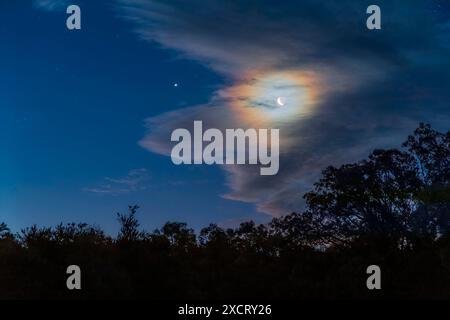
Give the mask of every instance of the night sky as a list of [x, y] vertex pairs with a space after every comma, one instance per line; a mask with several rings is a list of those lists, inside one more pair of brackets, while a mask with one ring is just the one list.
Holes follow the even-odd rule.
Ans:
[[[249, 218], [259, 222], [304, 208], [302, 197], [326, 166], [358, 161], [375, 148], [399, 146], [420, 122], [427, 122], [443, 132], [450, 130], [450, 1], [357, 1], [353, 0], [325, 1], [309, 0], [287, 1], [113, 0], [105, 1], [69, 0], [0, 1], [0, 147], [0, 219], [16, 230], [32, 224], [53, 225], [60, 222], [81, 221], [99, 225], [109, 232], [116, 231], [115, 213], [134, 203], [142, 206], [138, 216], [145, 229], [157, 228], [167, 221], [183, 221], [196, 228], [215, 222], [223, 226], [233, 226]], [[259, 166], [175, 166], [170, 159], [170, 134], [174, 128], [192, 127], [193, 120], [202, 120], [208, 128], [280, 128], [280, 172], [275, 176], [259, 176]], [[66, 7], [70, 4], [79, 4], [82, 14], [82, 30], [69, 31], [66, 27]], [[382, 29], [369, 31], [366, 27], [366, 8], [372, 4], [380, 5], [382, 12]], [[270, 107], [282, 93], [287, 106], [274, 113]]]

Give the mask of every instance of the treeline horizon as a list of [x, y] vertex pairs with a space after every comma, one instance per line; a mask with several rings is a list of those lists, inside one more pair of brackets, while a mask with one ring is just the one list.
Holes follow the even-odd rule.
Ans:
[[[439, 299], [450, 298], [450, 132], [442, 133], [425, 124], [421, 124], [399, 149], [374, 150], [367, 159], [352, 164], [326, 168], [310, 192], [305, 194], [306, 210], [273, 219], [270, 223], [258, 225], [251, 221], [245, 222], [236, 228], [222, 228], [212, 223], [197, 233], [185, 223], [169, 222], [159, 229], [149, 232], [141, 230], [136, 214], [139, 206], [130, 206], [128, 212], [117, 216], [121, 229], [116, 237], [109, 236], [99, 227], [81, 223], [60, 224], [55, 227], [29, 227], [13, 234], [4, 222], [0, 224], [0, 299], [69, 299], [73, 298], [178, 299], [310, 299], [425, 298]], [[66, 268], [70, 265], [79, 265], [82, 271], [82, 289], [70, 291], [66, 288]], [[382, 290], [368, 290], [366, 286], [366, 268], [370, 265], [379, 265], [382, 273]]]

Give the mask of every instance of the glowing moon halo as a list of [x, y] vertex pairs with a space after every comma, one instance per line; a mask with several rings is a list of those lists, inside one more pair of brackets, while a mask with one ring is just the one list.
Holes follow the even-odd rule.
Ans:
[[273, 123], [294, 121], [298, 117], [308, 115], [314, 111], [314, 107], [318, 104], [321, 91], [322, 83], [320, 76], [316, 73], [308, 70], [277, 71], [255, 70], [243, 76], [241, 82], [221, 92], [221, 96], [232, 99], [230, 105], [240, 119], [244, 120], [254, 126], [262, 126], [273, 125]]
[[277, 105], [281, 107], [285, 106], [286, 103], [284, 98], [282, 97], [278, 97], [276, 101]]

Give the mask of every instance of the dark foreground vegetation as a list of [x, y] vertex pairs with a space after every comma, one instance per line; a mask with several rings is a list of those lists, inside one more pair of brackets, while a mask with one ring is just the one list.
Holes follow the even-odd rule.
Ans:
[[[233, 230], [211, 225], [196, 234], [183, 223], [168, 223], [152, 233], [141, 231], [136, 216], [137, 207], [130, 207], [129, 213], [117, 216], [122, 228], [116, 238], [110, 238], [100, 229], [83, 224], [60, 225], [55, 228], [29, 228], [18, 234], [11, 234], [5, 224], [0, 225], [0, 298], [107, 298], [212, 299], [249, 297], [254, 299], [351, 298], [450, 298], [450, 133], [442, 134], [425, 125], [421, 125], [399, 150], [376, 150], [366, 160], [338, 168], [328, 167], [311, 192], [305, 195], [307, 206], [304, 212], [296, 213], [274, 220], [268, 225], [258, 225], [248, 222]], [[82, 268], [82, 291], [70, 291], [66, 289], [66, 267], [74, 263]], [[382, 291], [369, 291], [366, 287], [366, 267], [373, 264], [380, 265], [382, 272]]]

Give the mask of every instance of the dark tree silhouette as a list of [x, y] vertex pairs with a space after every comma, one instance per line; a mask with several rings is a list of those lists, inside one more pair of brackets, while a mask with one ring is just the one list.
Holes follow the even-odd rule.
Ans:
[[[306, 207], [304, 211], [273, 219], [268, 225], [257, 225], [251, 221], [243, 223], [237, 228], [224, 229], [214, 223], [204, 228], [197, 234], [184, 223], [168, 222], [160, 229], [150, 232], [142, 231], [137, 217], [139, 206], [130, 206], [128, 213], [116, 215], [121, 228], [115, 239], [107, 235], [98, 227], [74, 223], [52, 227], [31, 226], [13, 235], [5, 223], [0, 223], [0, 298], [134, 298], [177, 299], [286, 298], [290, 299], [311, 298], [450, 298], [450, 133], [443, 134], [422, 123], [399, 149], [376, 150], [366, 159], [353, 164], [326, 168], [312, 190], [305, 195]], [[372, 264], [381, 265], [383, 272], [383, 292], [368, 291], [365, 286], [366, 267]], [[80, 265], [83, 276], [83, 291], [68, 291], [65, 286], [67, 265]]]
[[0, 237], [4, 237], [5, 235], [9, 233], [10, 230], [9, 229], [5, 223], [3, 222], [1, 223], [0, 224]]

